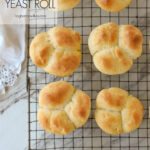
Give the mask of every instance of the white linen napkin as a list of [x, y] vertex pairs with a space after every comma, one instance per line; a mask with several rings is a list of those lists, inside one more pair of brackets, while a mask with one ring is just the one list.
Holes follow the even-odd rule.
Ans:
[[21, 25], [3, 24], [5, 25], [0, 25], [0, 94], [4, 94], [5, 92], [5, 87], [9, 86], [13, 86], [14, 84], [17, 79], [17, 75], [20, 73], [21, 69], [21, 65], [25, 57], [25, 25]]

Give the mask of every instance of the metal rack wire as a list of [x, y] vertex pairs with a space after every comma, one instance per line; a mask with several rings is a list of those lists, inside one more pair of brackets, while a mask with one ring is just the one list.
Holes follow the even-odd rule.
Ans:
[[[28, 26], [28, 43], [30, 43], [33, 37], [38, 33], [47, 31], [51, 27], [57, 25], [61, 25], [72, 28], [80, 33], [82, 37], [82, 61], [80, 66], [73, 75], [65, 78], [58, 78], [53, 76], [46, 73], [41, 69], [37, 68], [32, 62], [28, 55], [28, 64], [27, 68], [28, 82], [29, 126], [29, 145], [28, 149], [33, 150], [103, 150], [150, 150], [150, 120], [148, 120], [148, 107], [150, 104], [150, 52], [148, 42], [150, 38], [150, 0], [133, 0], [133, 3], [129, 7], [122, 11], [118, 13], [110, 13], [105, 11], [101, 9], [96, 5], [94, 0], [81, 0], [80, 4], [75, 8], [69, 11], [59, 13], [56, 19], [58, 24], [50, 25], [50, 18], [45, 19], [45, 25], [38, 24], [39, 21], [37, 17], [35, 26], [34, 24]], [[134, 61], [134, 65], [130, 71], [122, 75], [114, 76], [108, 76], [103, 74], [96, 70], [92, 62], [92, 58], [89, 52], [87, 42], [88, 37], [92, 29], [98, 25], [102, 24], [108, 22], [114, 22], [118, 24], [132, 24], [140, 28], [144, 36], [143, 52], [142, 56], [138, 60]], [[54, 135], [50, 133], [43, 131], [38, 122], [37, 121], [38, 99], [39, 91], [47, 84], [53, 81], [57, 81], [58, 80], [64, 80], [71, 83], [77, 88], [84, 90], [92, 99], [92, 105], [91, 114], [89, 118], [87, 123], [81, 128], [77, 129], [69, 135], [61, 136]], [[140, 99], [144, 106], [144, 117], [143, 122], [139, 129], [129, 134], [123, 134], [119, 136], [111, 136], [106, 134], [99, 129], [95, 122], [94, 115], [95, 103], [95, 99], [97, 94], [101, 89], [110, 87], [119, 87], [124, 89], [128, 91], [132, 94]]]

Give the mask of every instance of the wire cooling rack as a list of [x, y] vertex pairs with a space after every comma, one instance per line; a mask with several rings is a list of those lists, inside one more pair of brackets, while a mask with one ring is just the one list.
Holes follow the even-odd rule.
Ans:
[[[28, 32], [28, 42], [30, 43], [34, 36], [38, 33], [47, 31], [51, 27], [57, 25], [61, 25], [72, 28], [80, 33], [82, 37], [82, 61], [80, 66], [73, 75], [65, 78], [58, 78], [53, 76], [46, 73], [41, 69], [37, 68], [32, 62], [28, 56], [28, 67], [27, 71], [28, 79], [28, 86], [29, 118], [29, 149], [32, 150], [130, 150], [150, 150], [150, 121], [148, 118], [148, 107], [150, 104], [150, 52], [148, 44], [148, 40], [150, 39], [150, 0], [134, 0], [130, 6], [124, 10], [118, 13], [110, 13], [105, 11], [101, 9], [96, 5], [94, 0], [81, 0], [80, 4], [75, 8], [69, 11], [63, 12], [58, 14], [57, 19], [58, 24], [49, 25], [50, 23], [50, 18], [45, 19], [45, 25], [37, 24], [41, 21], [36, 17], [36, 25], [29, 25]], [[134, 66], [132, 68], [129, 72], [122, 75], [114, 76], [108, 76], [103, 74], [96, 70], [92, 62], [92, 58], [89, 52], [87, 43], [88, 37], [93, 28], [96, 26], [107, 22], [114, 22], [118, 24], [132, 24], [140, 28], [144, 36], [143, 53], [141, 57], [134, 62]], [[42, 129], [37, 121], [38, 99], [39, 91], [47, 84], [54, 81], [58, 81], [59, 80], [64, 80], [69, 82], [77, 88], [84, 90], [92, 99], [92, 105], [91, 114], [86, 124], [81, 128], [77, 129], [73, 132], [68, 135], [62, 136], [54, 135], [43, 130]], [[140, 99], [144, 106], [144, 117], [143, 122], [139, 129], [129, 134], [123, 134], [119, 136], [111, 136], [101, 131], [96, 124], [94, 117], [95, 102], [96, 96], [99, 91], [104, 88], [108, 88], [110, 87], [119, 87], [124, 89], [128, 91], [132, 94]]]

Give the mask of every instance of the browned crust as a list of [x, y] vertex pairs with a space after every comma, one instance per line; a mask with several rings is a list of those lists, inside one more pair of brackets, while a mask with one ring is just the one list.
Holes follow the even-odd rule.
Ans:
[[140, 56], [141, 56], [142, 50], [143, 36], [140, 30], [137, 28], [131, 25], [123, 25], [125, 26], [121, 26], [120, 31], [120, 40], [119, 44], [120, 42], [119, 46], [125, 49], [129, 54], [129, 55], [135, 59]]
[[45, 33], [41, 33], [37, 35], [32, 41], [30, 47], [29, 53], [31, 58], [35, 65], [37, 65], [39, 67], [45, 67], [47, 64], [52, 51], [52, 49], [49, 43], [47, 34]]
[[141, 56], [142, 52], [143, 36], [140, 30], [137, 28], [131, 25], [121, 25], [119, 26], [114, 23], [110, 22], [99, 26], [94, 29], [93, 30], [90, 35], [88, 41], [89, 49], [91, 53], [93, 56], [93, 60], [95, 65], [98, 70], [105, 74], [111, 75], [122, 74], [126, 72], [131, 68], [133, 64], [133, 60]]
[[118, 47], [115, 47], [109, 50], [96, 53], [93, 58], [94, 63], [97, 69], [102, 72], [109, 75], [122, 74], [128, 71], [131, 67], [133, 63], [132, 59], [131, 59], [125, 54], [123, 50]]
[[119, 88], [111, 88], [109, 89], [105, 89], [101, 91], [100, 92], [97, 97], [96, 102], [95, 118], [98, 125], [102, 130], [109, 134], [115, 135], [123, 133], [127, 133], [131, 132], [139, 127], [142, 121], [143, 117], [143, 107], [141, 103], [137, 98], [132, 96], [133, 95], [128, 95], [128, 92]]
[[128, 6], [132, 1], [133, 0], [95, 0], [98, 6], [107, 11], [116, 12], [120, 11]]
[[64, 81], [57, 81], [59, 82], [55, 82], [51, 83], [45, 87], [44, 87], [40, 93], [39, 100], [40, 108], [38, 111], [38, 120], [42, 128], [52, 133], [62, 135], [67, 134], [71, 132], [76, 128], [83, 126], [86, 122], [90, 114], [91, 102], [90, 97], [84, 92], [80, 90], [75, 90], [75, 88], [70, 84]]
[[47, 107], [51, 109], [54, 109], [65, 106], [65, 104], [69, 101], [70, 101], [71, 98], [74, 92], [74, 87], [70, 84], [66, 82], [62, 81], [58, 81], [60, 82], [55, 82], [46, 86], [42, 90], [40, 93], [39, 100], [39, 105], [43, 107]]
[[55, 27], [51, 29], [47, 32], [38, 34], [32, 41], [30, 47], [30, 56], [34, 64], [42, 68], [47, 72], [56, 76], [63, 77], [69, 76], [70, 75], [76, 70], [80, 63], [81, 59], [81, 51], [80, 53], [81, 45], [81, 39], [80, 34], [75, 31], [71, 29], [60, 26], [59, 27]]
[[74, 95], [72, 99], [72, 102], [66, 106], [65, 110], [68, 115], [70, 118], [74, 123], [76, 127], [81, 127], [86, 121], [87, 120], [90, 113], [91, 104], [90, 97], [84, 92], [80, 90], [77, 90]]

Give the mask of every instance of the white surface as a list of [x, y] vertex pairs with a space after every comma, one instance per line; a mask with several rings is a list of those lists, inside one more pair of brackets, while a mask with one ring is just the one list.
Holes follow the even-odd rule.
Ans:
[[21, 65], [25, 57], [25, 25], [1, 25], [0, 28], [0, 82], [1, 80], [0, 89], [0, 93], [5, 93], [4, 88], [5, 87], [9, 86], [13, 86], [17, 78], [17, 74], [19, 74], [21, 70]]
[[26, 126], [28, 126], [27, 121], [28, 123], [27, 109], [28, 111], [27, 103], [27, 99], [24, 99], [13, 105], [8, 109], [1, 115], [0, 116], [0, 150], [23, 150], [27, 147], [28, 143], [28, 130], [27, 132], [28, 127]]

